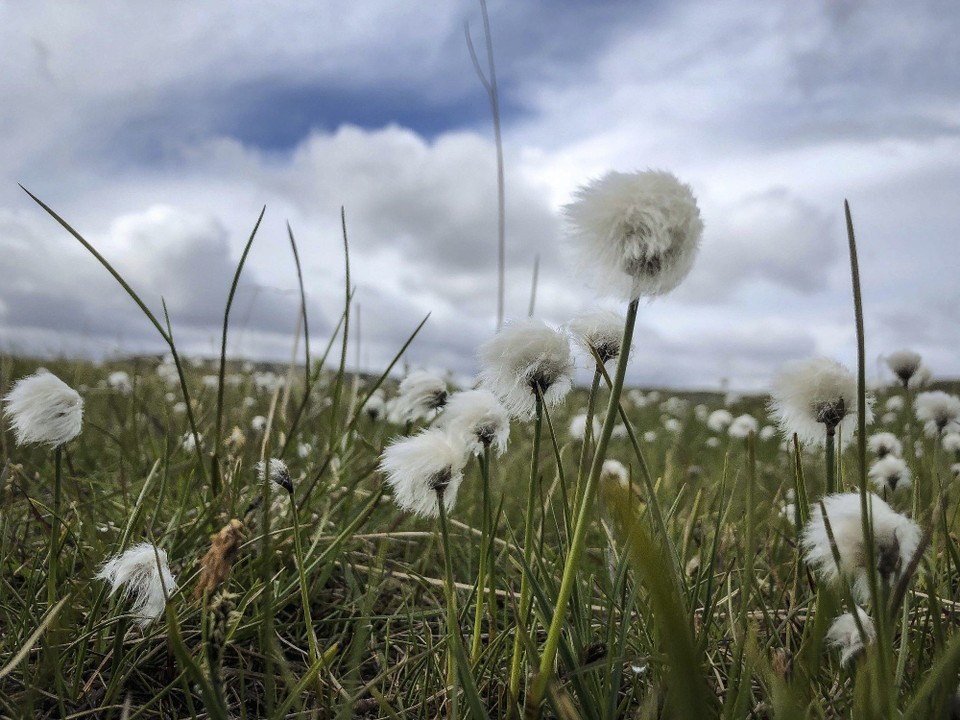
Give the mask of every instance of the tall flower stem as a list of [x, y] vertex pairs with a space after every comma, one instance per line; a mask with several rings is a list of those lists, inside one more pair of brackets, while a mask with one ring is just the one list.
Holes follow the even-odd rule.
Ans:
[[825, 466], [826, 476], [825, 495], [829, 495], [836, 492], [836, 475], [835, 471], [836, 467], [835, 454], [835, 428], [827, 424], [825, 443]]
[[59, 556], [60, 522], [62, 487], [62, 449], [59, 445], [54, 452], [55, 477], [54, 482], [54, 494], [51, 520], [48, 575], [47, 581], [48, 607], [53, 607], [56, 601], [59, 571]]
[[593, 439], [593, 419], [601, 375], [600, 365], [596, 368], [588, 401], [584, 434], [578, 468], [576, 484], [573, 501], [573, 508], [579, 507], [583, 476], [589, 452], [589, 448]]
[[475, 663], [479, 657], [481, 649], [481, 633], [488, 577], [488, 556], [490, 552], [490, 498], [489, 479], [490, 447], [486, 444], [483, 457], [478, 459], [481, 468], [482, 484], [482, 526], [474, 624], [471, 646], [471, 661]]
[[[537, 480], [539, 473], [539, 460], [543, 414], [543, 400], [539, 389], [535, 389], [536, 396], [534, 438], [525, 522], [523, 553], [523, 558], [526, 568], [531, 568], [534, 542], [534, 517], [537, 495]], [[514, 700], [518, 700], [522, 667], [523, 651], [522, 634], [520, 628], [525, 626], [531, 602], [528, 574], [525, 569], [521, 577], [519, 626], [515, 634], [509, 686], [510, 694]]]
[[549, 677], [552, 672], [562, 630], [567, 616], [566, 607], [572, 592], [579, 563], [585, 547], [586, 533], [608, 443], [619, 412], [619, 401], [623, 386], [638, 309], [638, 300], [634, 299], [629, 304], [626, 317], [621, 352], [611, 390], [605, 419], [596, 446], [591, 469], [579, 508], [572, 542], [566, 560], [560, 587], [542, 656], [538, 674], [534, 682], [528, 707], [538, 707], [543, 698]]
[[447, 692], [448, 717], [454, 720], [459, 716], [458, 709], [458, 690], [456, 656], [454, 643], [462, 643], [460, 631], [450, 549], [448, 526], [442, 488], [437, 491], [440, 525], [444, 559], [445, 582], [444, 584], [447, 608]]

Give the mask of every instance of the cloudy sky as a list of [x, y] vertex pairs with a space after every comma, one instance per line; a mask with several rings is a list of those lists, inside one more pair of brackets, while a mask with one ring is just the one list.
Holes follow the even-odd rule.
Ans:
[[[157, 312], [165, 298], [178, 341], [191, 353], [214, 355], [232, 273], [262, 205], [267, 208], [235, 301], [230, 350], [235, 357], [286, 358], [291, 352], [299, 299], [285, 223], [294, 229], [303, 261], [313, 345], [322, 349], [342, 310], [344, 285], [340, 208], [345, 207], [360, 324], [360, 364], [381, 370], [424, 316], [433, 314], [407, 355], [410, 364], [473, 374], [477, 346], [493, 334], [496, 318], [496, 169], [490, 108], [463, 39], [466, 21], [482, 53], [482, 18], [476, 2], [365, 0], [349, 3], [230, 1], [27, 3], [0, 0], [0, 318], [0, 350], [101, 357], [161, 348], [155, 331], [106, 271], [18, 188], [18, 182], [43, 199], [99, 249]], [[904, 347], [918, 349], [937, 375], [960, 375], [960, 259], [960, 6], [953, 0], [764, 2], [491, 2], [490, 17], [501, 96], [507, 197], [507, 317], [526, 315], [535, 256], [542, 258], [536, 314], [554, 325], [609, 301], [598, 297], [564, 259], [561, 208], [579, 185], [609, 170], [669, 169], [694, 188], [706, 226], [700, 258], [679, 291], [641, 308], [632, 381], [667, 386], [760, 388], [784, 361], [820, 353], [853, 363], [855, 346], [843, 212], [844, 197], [851, 201], [860, 247], [869, 368], [874, 373], [879, 355]]]

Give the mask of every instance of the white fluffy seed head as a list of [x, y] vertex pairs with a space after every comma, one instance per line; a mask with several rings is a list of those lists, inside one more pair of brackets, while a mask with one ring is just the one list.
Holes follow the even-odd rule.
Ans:
[[18, 381], [4, 399], [4, 412], [10, 421], [10, 427], [15, 431], [17, 445], [41, 443], [54, 447], [62, 445], [79, 435], [82, 427], [83, 400], [79, 394], [50, 372], [43, 370]]
[[882, 458], [888, 455], [902, 456], [902, 444], [898, 438], [893, 434], [889, 432], [879, 432], [871, 435], [867, 441], [867, 447], [869, 451], [875, 454], [878, 458]]
[[602, 465], [600, 478], [601, 482], [615, 482], [624, 487], [629, 487], [630, 483], [629, 473], [626, 467], [619, 461], [612, 459], [606, 459]]
[[625, 323], [625, 318], [616, 313], [608, 311], [596, 311], [576, 316], [567, 323], [566, 328], [575, 343], [584, 349], [593, 361], [593, 352], [605, 364], [619, 357], [621, 351], [622, 339]]
[[123, 599], [133, 599], [131, 612], [141, 627], [145, 627], [163, 614], [167, 598], [177, 590], [176, 581], [169, 568], [166, 552], [147, 542], [143, 542], [108, 560], [102, 565], [95, 577], [111, 584], [111, 595], [123, 588]]
[[512, 416], [518, 419], [530, 419], [535, 413], [537, 391], [541, 392], [545, 406], [551, 407], [560, 403], [572, 386], [573, 363], [567, 337], [538, 320], [521, 320], [508, 323], [480, 348], [480, 357], [483, 368], [480, 377], [482, 385], [493, 392]]
[[868, 472], [868, 476], [879, 492], [885, 489], [892, 491], [902, 490], [910, 487], [912, 483], [912, 476], [906, 462], [902, 459], [889, 453], [872, 464]]
[[570, 231], [571, 242], [578, 266], [588, 271], [598, 289], [628, 300], [663, 295], [674, 289], [689, 272], [699, 249], [703, 226], [696, 200], [690, 188], [669, 172], [649, 170], [631, 173], [612, 172], [578, 189], [574, 201], [564, 207]]
[[[795, 361], [787, 364], [775, 379], [769, 407], [786, 436], [796, 433], [801, 441], [807, 444], [821, 445], [825, 443], [826, 432], [829, 425], [839, 429], [845, 442], [853, 438], [857, 423], [857, 381], [851, 372], [841, 364], [828, 358], [814, 358], [809, 360]], [[866, 422], [871, 422], [873, 418], [872, 410], [873, 398], [867, 395], [866, 412]]]
[[[826, 581], [835, 584], [845, 581], [850, 583], [853, 595], [860, 603], [869, 599], [869, 578], [865, 564], [867, 556], [861, 519], [860, 493], [844, 493], [827, 496], [823, 501], [840, 557], [839, 568], [835, 561], [820, 505], [815, 505], [801, 538], [807, 563]], [[918, 546], [921, 532], [916, 523], [895, 511], [879, 497], [871, 493], [867, 497], [871, 508], [874, 551], [877, 572], [886, 583], [893, 584], [907, 566]]]
[[395, 502], [403, 509], [422, 517], [439, 517], [438, 495], [441, 489], [445, 508], [448, 512], [453, 508], [467, 458], [467, 448], [441, 428], [431, 428], [411, 437], [403, 438], [389, 445], [384, 451], [379, 468], [386, 475], [386, 481], [393, 490]]
[[[830, 646], [841, 650], [841, 664], [845, 665], [861, 653], [864, 648], [863, 640], [852, 613], [845, 613], [834, 620], [827, 632], [826, 639]], [[856, 610], [868, 644], [873, 644], [876, 639], [876, 633], [872, 620], [863, 609], [857, 606]]]
[[948, 452], [960, 453], [960, 432], [953, 431], [955, 432], [949, 432], [943, 435], [941, 441], [943, 449]]
[[486, 389], [480, 389], [458, 392], [451, 395], [440, 418], [439, 426], [445, 428], [451, 435], [461, 438], [466, 447], [475, 455], [482, 454], [486, 447], [493, 447], [499, 456], [505, 452], [509, 436], [509, 414], [493, 393]]
[[[278, 458], [270, 458], [269, 465], [270, 480], [285, 490], [289, 493], [293, 493], [293, 486], [292, 479], [287, 466], [285, 462]], [[268, 464], [266, 461], [260, 461], [256, 465], [259, 483], [263, 483]]]
[[925, 423], [925, 429], [928, 435], [937, 436], [950, 426], [960, 421], [960, 398], [939, 390], [919, 393], [915, 400], [915, 414], [918, 420]]
[[731, 423], [728, 429], [728, 433], [731, 437], [739, 439], [744, 439], [752, 432], [756, 433], [759, 425], [757, 419], [748, 414], [744, 414], [735, 418]]
[[366, 414], [371, 420], [375, 421], [384, 417], [386, 413], [386, 403], [382, 391], [378, 389], [372, 393], [365, 403], [363, 409]]
[[928, 366], [921, 364], [920, 366], [909, 380], [908, 387], [915, 389], [926, 386], [932, 378], [932, 372]]
[[448, 391], [446, 382], [441, 378], [427, 371], [412, 371], [399, 385], [398, 406], [400, 415], [404, 421], [413, 421], [431, 417], [431, 414], [443, 408], [447, 401]]
[[[571, 420], [569, 427], [569, 433], [572, 439], [579, 441], [583, 441], [585, 437], [587, 425], [587, 416], [584, 412], [574, 416]], [[597, 439], [601, 430], [601, 424], [595, 415], [592, 419], [591, 427], [592, 437]]]
[[892, 353], [886, 358], [886, 362], [889, 367], [898, 378], [903, 386], [907, 386], [910, 380], [921, 366], [922, 362], [921, 356], [916, 352], [909, 350], [900, 350]]
[[732, 413], [725, 409], [719, 409], [710, 413], [706, 421], [708, 428], [714, 432], [719, 433], [723, 433], [733, 421]]

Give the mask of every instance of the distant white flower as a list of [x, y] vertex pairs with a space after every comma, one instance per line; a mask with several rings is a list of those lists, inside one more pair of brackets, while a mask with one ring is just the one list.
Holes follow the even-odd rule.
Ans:
[[644, 441], [648, 443], [652, 443], [656, 442], [657, 438], [657, 432], [650, 430], [652, 431], [646, 431], [643, 436]]
[[714, 432], [722, 434], [733, 421], [733, 415], [727, 410], [721, 408], [710, 413], [706, 422], [709, 429]]
[[748, 414], [742, 414], [733, 420], [728, 429], [728, 434], [732, 437], [740, 439], [747, 438], [751, 432], [756, 432], [758, 428], [758, 421], [752, 416]]
[[564, 207], [579, 268], [591, 272], [597, 288], [628, 299], [666, 294], [677, 286], [688, 273], [698, 252], [703, 226], [695, 198], [690, 188], [669, 172], [647, 171], [632, 173], [612, 172], [580, 188], [573, 202]]
[[949, 432], [944, 434], [941, 440], [943, 449], [947, 452], [953, 452], [955, 453], [960, 452], [960, 432]]
[[386, 403], [382, 391], [378, 389], [372, 393], [363, 406], [363, 410], [370, 419], [374, 421], [378, 420], [384, 417], [386, 413]]
[[[569, 427], [569, 433], [572, 439], [579, 441], [583, 441], [585, 437], [587, 422], [587, 417], [585, 413], [581, 413], [576, 415], [571, 419]], [[600, 433], [601, 429], [601, 425], [597, 417], [594, 416], [591, 423], [592, 431], [591, 437], [596, 438]]]
[[444, 428], [452, 435], [461, 438], [466, 447], [475, 455], [482, 454], [485, 448], [493, 447], [499, 456], [505, 452], [509, 435], [509, 414], [493, 393], [486, 389], [480, 389], [457, 392], [450, 396], [440, 420], [440, 426]]
[[618, 423], [613, 426], [611, 433], [611, 438], [619, 439], [628, 437], [628, 433], [627, 428], [624, 424]]
[[892, 412], [889, 412], [884, 414], [881, 418], [881, 423], [885, 425], [893, 425], [897, 421], [898, 415]]
[[889, 432], [879, 432], [871, 435], [867, 441], [867, 447], [869, 451], [875, 454], [878, 458], [882, 458], [888, 455], [902, 456], [902, 444], [898, 438], [893, 434]]
[[256, 405], [257, 403], [256, 399], [250, 396], [243, 397], [242, 405], [246, 408], [250, 408]]
[[697, 421], [703, 423], [707, 422], [710, 413], [709, 408], [703, 404], [699, 404], [694, 407], [694, 415]]
[[175, 414], [182, 414], [186, 413], [187, 407], [186, 403], [183, 401], [179, 401], [173, 405], [172, 409]]
[[535, 414], [536, 394], [541, 393], [545, 406], [552, 407], [562, 401], [572, 385], [573, 364], [567, 337], [538, 320], [521, 320], [507, 323], [499, 333], [485, 343], [480, 350], [482, 365], [481, 382], [497, 396], [513, 417], [529, 420]]
[[772, 439], [776, 436], [777, 432], [776, 428], [770, 425], [764, 425], [760, 430], [758, 434], [758, 438], [762, 441], [767, 441]]
[[[825, 638], [830, 645], [841, 650], [841, 664], [845, 665], [861, 653], [864, 649], [863, 640], [852, 613], [847, 612], [841, 615], [835, 619], [828, 630]], [[876, 640], [876, 632], [872, 620], [863, 609], [857, 606], [856, 611], [868, 643], [873, 644]]]
[[128, 372], [120, 370], [112, 372], [108, 375], [107, 382], [110, 387], [121, 395], [129, 395], [132, 391], [132, 386]]
[[716, 437], [708, 437], [705, 442], [706, 446], [711, 448], [715, 448], [719, 447], [720, 443], [719, 439]]
[[312, 450], [312, 446], [309, 444], [304, 442], [300, 442], [297, 447], [298, 457], [304, 459], [308, 457]]
[[207, 389], [211, 389], [216, 390], [219, 386], [219, 377], [216, 375], [204, 375], [201, 380], [203, 387]]
[[413, 421], [430, 417], [432, 413], [443, 408], [447, 401], [448, 391], [446, 382], [441, 378], [429, 372], [420, 370], [412, 372], [406, 376], [399, 386], [398, 404], [400, 414], [404, 422]]
[[725, 394], [724, 402], [725, 406], [730, 407], [739, 403], [742, 399], [741, 394], [736, 392], [729, 392]]
[[607, 311], [597, 311], [580, 315], [568, 321], [566, 328], [575, 342], [592, 356], [594, 351], [603, 364], [618, 358], [621, 351], [622, 338], [625, 324], [625, 318], [613, 312]]
[[925, 423], [925, 431], [928, 436], [939, 436], [949, 425], [957, 423], [960, 418], [960, 398], [938, 390], [919, 393], [915, 400], [915, 415], [918, 420]]
[[272, 371], [254, 372], [253, 379], [257, 391], [265, 393], [271, 393], [275, 391], [283, 385], [283, 378]]
[[788, 502], [782, 506], [779, 512], [780, 517], [793, 523], [796, 513], [796, 505], [792, 502]]
[[951, 465], [951, 473], [955, 479], [960, 477], [960, 462]]
[[627, 398], [633, 406], [639, 409], [647, 406], [648, 402], [646, 397], [642, 391], [636, 389], [632, 389], [627, 392]]
[[900, 381], [905, 388], [911, 379], [921, 366], [922, 362], [921, 356], [916, 352], [909, 350], [900, 350], [890, 354], [886, 359], [887, 364]]
[[425, 429], [416, 435], [395, 441], [384, 450], [380, 467], [393, 491], [396, 503], [403, 509], [424, 517], [439, 517], [438, 493], [442, 493], [445, 508], [448, 512], [453, 508], [459, 486], [462, 480], [467, 454], [464, 447], [440, 428]]
[[659, 402], [661, 398], [661, 393], [655, 390], [651, 390], [646, 396], [647, 404], [655, 403]]
[[681, 417], [686, 415], [689, 409], [689, 401], [676, 397], [671, 397], [660, 404], [660, 410], [676, 417]]
[[[189, 453], [196, 451], [196, 446], [197, 438], [191, 431], [187, 431], [184, 435], [181, 441], [181, 445], [182, 449]], [[202, 435], [199, 435], [199, 438], [202, 442]]]
[[902, 410], [904, 406], [904, 400], [902, 396], [896, 395], [888, 398], [885, 402], [884, 406], [886, 411], [893, 412], [898, 412]]
[[[795, 361], [786, 365], [774, 382], [770, 407], [777, 418], [782, 431], [787, 435], [796, 433], [801, 441], [808, 444], [823, 445], [827, 435], [840, 428], [844, 439], [848, 440], [853, 437], [857, 423], [857, 380], [843, 365], [827, 358], [814, 358], [809, 360]], [[871, 423], [873, 398], [868, 396], [866, 406], [866, 422]]]
[[267, 418], [261, 415], [257, 415], [252, 418], [251, 423], [251, 429], [255, 432], [262, 432], [266, 429], [267, 423]]
[[[285, 462], [277, 458], [271, 458], [269, 464], [270, 480], [285, 490], [289, 493], [293, 493], [293, 485], [289, 470]], [[259, 461], [256, 465], [256, 470], [260, 484], [264, 481], [268, 463], [265, 461]]]
[[910, 471], [905, 461], [895, 455], [889, 454], [872, 464], [868, 472], [868, 476], [878, 490], [888, 489], [894, 491], [910, 487], [912, 483]]
[[629, 487], [630, 483], [629, 473], [627, 469], [621, 462], [612, 459], [608, 459], [603, 462], [601, 472], [601, 480], [612, 481], [616, 482], [623, 487]]
[[926, 365], [921, 364], [909, 381], [908, 386], [909, 388], [916, 389], [926, 386], [932, 378], [932, 371]]
[[163, 614], [167, 599], [177, 588], [176, 581], [170, 570], [165, 550], [157, 548], [149, 542], [143, 542], [108, 560], [102, 565], [95, 577], [111, 584], [111, 596], [123, 587], [123, 599], [133, 599], [132, 615], [137, 618], [137, 623], [144, 628]]
[[[869, 597], [869, 580], [865, 565], [866, 553], [861, 518], [860, 495], [856, 493], [828, 495], [823, 501], [840, 556], [840, 567], [835, 562], [820, 506], [814, 506], [811, 517], [803, 531], [801, 542], [805, 550], [806, 561], [827, 581], [835, 584], [844, 579], [851, 583], [854, 597], [864, 603]], [[887, 584], [893, 584], [907, 566], [919, 543], [920, 529], [912, 520], [896, 512], [878, 496], [871, 493], [867, 496], [871, 511], [874, 551], [877, 572]]]
[[10, 427], [15, 431], [17, 445], [41, 443], [54, 447], [59, 447], [79, 435], [82, 427], [83, 401], [80, 395], [49, 371], [39, 371], [35, 374], [20, 379], [6, 396], [4, 413], [10, 419]]
[[924, 457], [924, 450], [923, 441], [917, 439], [914, 443], [914, 457], [919, 458]]

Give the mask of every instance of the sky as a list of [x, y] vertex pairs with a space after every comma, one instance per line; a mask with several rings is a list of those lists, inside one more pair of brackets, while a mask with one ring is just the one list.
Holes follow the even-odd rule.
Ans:
[[[300, 298], [286, 224], [295, 235], [303, 267], [312, 352], [321, 353], [344, 309], [345, 279], [341, 207], [346, 220], [354, 298], [350, 365], [381, 372], [426, 314], [431, 316], [405, 355], [406, 363], [469, 378], [478, 371], [477, 349], [496, 328], [497, 201], [496, 158], [490, 102], [469, 58], [465, 24], [485, 64], [481, 6], [469, 1], [314, 3], [274, 1], [22, 3], [0, 0], [0, 315], [0, 352], [109, 358], [164, 349], [157, 331], [105, 269], [19, 187], [20, 183], [53, 209], [99, 250], [160, 317], [164, 298], [179, 348], [190, 355], [218, 355], [223, 311], [235, 269], [261, 209], [267, 208], [238, 286], [228, 339], [230, 357], [282, 360], [293, 352]], [[694, 189], [705, 226], [701, 251], [689, 276], [673, 294], [641, 305], [629, 382], [666, 387], [764, 389], [784, 362], [820, 354], [854, 365], [856, 346], [843, 203], [849, 199], [858, 239], [869, 375], [882, 375], [882, 356], [900, 348], [916, 349], [938, 377], [960, 377], [960, 244], [960, 6], [953, 0], [811, 0], [807, 2], [525, 2], [489, 0], [489, 16], [500, 97], [506, 181], [507, 318], [527, 316], [535, 258], [540, 261], [535, 314], [554, 326], [599, 307], [624, 311], [622, 302], [598, 294], [568, 260], [562, 208], [580, 186], [610, 171], [669, 170]]]

